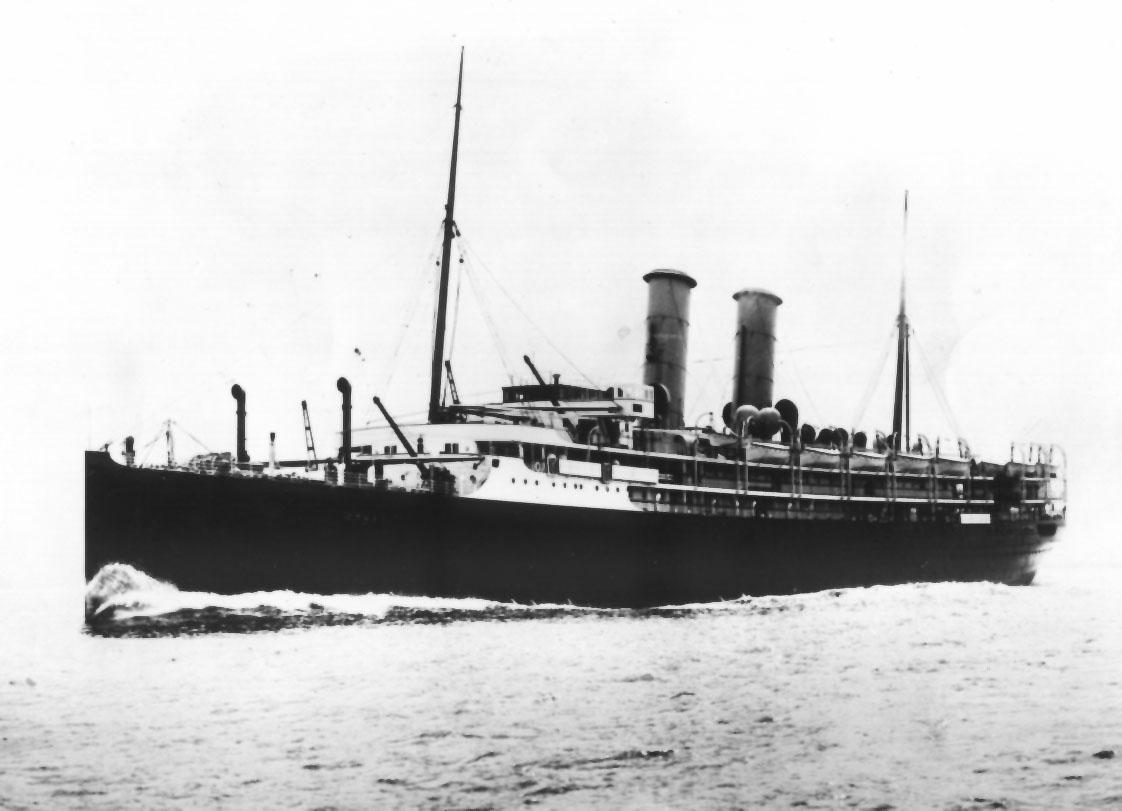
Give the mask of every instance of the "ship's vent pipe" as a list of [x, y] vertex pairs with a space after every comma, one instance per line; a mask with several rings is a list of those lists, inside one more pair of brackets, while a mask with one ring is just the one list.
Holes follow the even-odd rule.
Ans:
[[759, 409], [770, 407], [773, 403], [774, 359], [776, 310], [782, 302], [779, 297], [767, 291], [758, 289], [743, 289], [733, 296], [738, 306], [734, 375], [733, 382], [733, 411], [744, 405], [751, 405]]
[[345, 465], [349, 465], [351, 450], [351, 385], [345, 377], [340, 377], [337, 382], [337, 389], [342, 393], [342, 432], [340, 454], [340, 462]]
[[790, 443], [792, 438], [792, 432], [797, 432], [799, 424], [799, 411], [795, 403], [788, 399], [781, 399], [775, 403], [775, 407], [779, 413], [782, 421], [786, 424], [781, 433], [781, 440], [785, 443]]
[[249, 456], [246, 450], [246, 439], [245, 422], [246, 412], [245, 408], [246, 394], [240, 385], [234, 384], [231, 389], [231, 394], [237, 402], [236, 455], [237, 463], [242, 464], [249, 462]]
[[683, 427], [689, 322], [689, 308], [690, 292], [697, 282], [685, 272], [669, 269], [656, 269], [642, 276], [649, 290], [645, 360], [643, 383], [655, 387], [656, 417], [663, 428], [674, 429]]

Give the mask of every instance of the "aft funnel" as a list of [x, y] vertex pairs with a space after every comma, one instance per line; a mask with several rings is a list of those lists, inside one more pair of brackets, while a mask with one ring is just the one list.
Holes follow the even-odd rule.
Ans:
[[775, 327], [776, 311], [782, 300], [769, 291], [758, 289], [743, 289], [733, 296], [738, 306], [735, 361], [733, 385], [733, 410], [746, 404], [762, 409], [773, 405]]

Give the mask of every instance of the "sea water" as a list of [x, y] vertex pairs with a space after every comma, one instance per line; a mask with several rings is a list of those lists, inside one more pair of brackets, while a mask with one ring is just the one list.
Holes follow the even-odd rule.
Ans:
[[856, 589], [643, 611], [598, 611], [566, 606], [519, 606], [460, 600], [266, 593], [230, 596], [183, 592], [123, 566], [105, 573], [86, 590], [0, 592], [0, 808], [503, 808], [516, 806], [630, 808], [1054, 808], [1122, 803], [1122, 639], [1118, 567], [1065, 565], [1060, 555], [1032, 587], [947, 583]]

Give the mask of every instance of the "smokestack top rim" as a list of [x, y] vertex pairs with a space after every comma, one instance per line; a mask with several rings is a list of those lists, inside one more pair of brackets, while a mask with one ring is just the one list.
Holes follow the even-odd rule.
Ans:
[[783, 304], [782, 300], [779, 296], [768, 290], [760, 288], [745, 288], [733, 294], [732, 298], [737, 302], [742, 296], [751, 295], [756, 295], [772, 299], [777, 306]]
[[681, 270], [665, 268], [651, 270], [642, 277], [644, 282], [649, 283], [652, 279], [663, 278], [679, 281], [686, 283], [690, 289], [696, 287], [697, 283], [695, 279], [687, 273]]

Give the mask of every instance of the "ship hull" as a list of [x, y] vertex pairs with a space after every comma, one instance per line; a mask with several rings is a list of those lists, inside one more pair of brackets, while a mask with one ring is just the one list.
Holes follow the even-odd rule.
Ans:
[[640, 607], [906, 582], [989, 581], [1018, 585], [1032, 582], [1039, 557], [1055, 537], [1056, 522], [1020, 520], [978, 525], [937, 522], [873, 522], [737, 517], [588, 509], [337, 486], [294, 480], [205, 475], [179, 471], [125, 468], [101, 453], [86, 453], [86, 578], [108, 563], [128, 563], [181, 589], [229, 593], [282, 589], [314, 593], [389, 593], [612, 607]]

